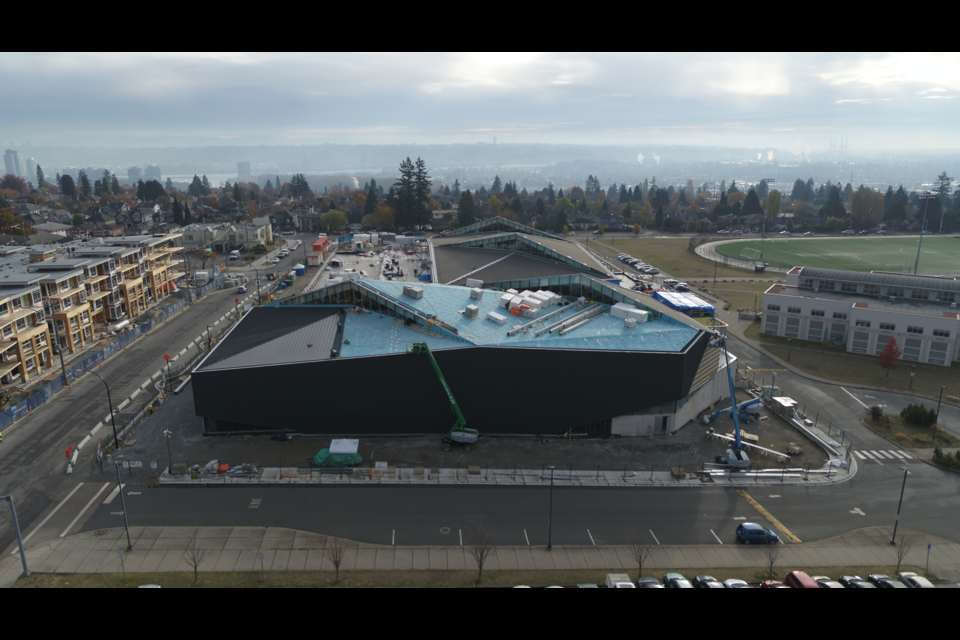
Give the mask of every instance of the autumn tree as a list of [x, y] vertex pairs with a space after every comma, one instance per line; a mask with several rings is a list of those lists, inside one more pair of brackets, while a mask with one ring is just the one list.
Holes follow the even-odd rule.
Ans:
[[889, 372], [898, 368], [897, 361], [903, 353], [897, 344], [895, 336], [891, 336], [889, 340], [879, 356], [878, 362], [882, 368], [886, 369], [886, 376], [889, 377]]
[[876, 221], [882, 219], [884, 212], [884, 205], [883, 196], [878, 192], [861, 185], [858, 189], [851, 194], [850, 199], [851, 216], [855, 218], [867, 219]]
[[472, 193], [468, 190], [461, 194], [457, 217], [457, 223], [458, 227], [463, 227], [472, 224], [476, 221], [475, 205]]
[[640, 224], [636, 223], [633, 226], [632, 230], [635, 236], [639, 235], [641, 231], [641, 227]]
[[766, 200], [766, 217], [775, 218], [779, 217], [782, 207], [782, 200], [781, 193], [776, 189], [769, 191]]
[[29, 194], [30, 190], [24, 180], [12, 174], [6, 174], [0, 181], [0, 188], [9, 189], [16, 191], [21, 195]]
[[392, 229], [395, 225], [395, 210], [387, 204], [381, 204], [376, 207], [374, 214], [379, 229]]
[[344, 213], [336, 209], [332, 209], [320, 215], [320, 225], [330, 231], [343, 229], [347, 223], [347, 219]]

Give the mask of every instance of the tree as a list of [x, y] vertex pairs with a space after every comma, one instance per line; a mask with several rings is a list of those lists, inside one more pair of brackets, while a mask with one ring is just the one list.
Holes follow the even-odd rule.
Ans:
[[563, 235], [567, 235], [570, 231], [569, 227], [566, 225], [565, 224], [562, 228], [562, 231]]
[[497, 196], [493, 195], [488, 202], [488, 206], [489, 210], [493, 212], [498, 213], [502, 207], [502, 203], [500, 201]]
[[538, 197], [535, 204], [535, 207], [538, 215], [542, 216], [546, 216], [546, 203], [542, 197]]
[[475, 205], [472, 193], [468, 190], [461, 195], [458, 209], [457, 220], [458, 227], [463, 227], [472, 224], [476, 221]]
[[630, 542], [628, 543], [627, 550], [630, 556], [638, 565], [638, 578], [642, 577], [644, 564], [647, 564], [660, 549], [656, 546], [645, 542], [639, 531], [635, 530], [631, 535]]
[[298, 199], [309, 192], [310, 188], [308, 182], [303, 174], [302, 173], [293, 175], [290, 182], [292, 196]]
[[889, 377], [889, 372], [898, 368], [897, 361], [902, 354], [902, 350], [898, 348], [895, 336], [891, 336], [886, 345], [879, 355], [878, 363], [882, 368], [886, 369], [886, 377]]
[[170, 191], [174, 190], [174, 186], [171, 178], [168, 177], [165, 182], [164, 185], [165, 190], [169, 192]]
[[453, 186], [452, 195], [458, 198], [461, 194], [461, 187], [458, 179], [455, 179], [454, 185]]
[[335, 209], [331, 209], [320, 216], [320, 225], [328, 230], [339, 230], [344, 228], [347, 223], [347, 219], [344, 213]]
[[496, 555], [497, 538], [492, 526], [484, 516], [467, 517], [464, 526], [464, 542], [468, 553], [474, 560], [478, 569], [478, 585], [482, 580], [482, 573], [484, 565], [490, 557]]
[[150, 180], [144, 183], [143, 195], [145, 200], [155, 200], [161, 197], [167, 196], [167, 193], [158, 180]]
[[268, 179], [265, 185], [264, 189], [267, 190], [273, 190], [273, 186], [272, 181]]
[[78, 227], [82, 225], [85, 221], [85, 217], [80, 213], [75, 213], [72, 217], [72, 221], [74, 226]]
[[183, 226], [183, 208], [179, 200], [175, 197], [172, 205], [173, 221], [176, 225]]
[[370, 187], [365, 197], [364, 204], [364, 215], [369, 215], [375, 212], [378, 202], [377, 192], [375, 187]]
[[662, 204], [658, 206], [656, 212], [655, 223], [658, 228], [662, 228], [664, 223], [664, 217], [663, 208]]
[[755, 190], [759, 199], [762, 201], [769, 195], [769, 187], [767, 182], [764, 178], [756, 187]]
[[106, 195], [112, 195], [113, 193], [111, 189], [111, 175], [109, 171], [105, 169], [103, 173], [102, 179], [100, 180], [101, 184], [102, 193]]
[[503, 189], [502, 182], [499, 176], [496, 174], [493, 183], [491, 187], [491, 193], [500, 193]]
[[387, 204], [381, 204], [376, 207], [374, 215], [377, 221], [377, 224], [380, 229], [392, 229], [395, 225], [395, 210]]
[[80, 185], [81, 193], [85, 199], [90, 194], [92, 189], [91, 184], [89, 178], [84, 170], [79, 170], [78, 173]]
[[763, 552], [768, 565], [768, 574], [770, 578], [774, 578], [773, 568], [775, 564], [781, 557], [783, 549], [783, 545], [776, 543], [766, 544]]
[[184, 205], [183, 224], [185, 226], [193, 223], [194, 221], [191, 213], [187, 204], [185, 203]]
[[840, 192], [839, 187], [832, 186], [824, 204], [820, 211], [821, 216], [844, 218], [847, 216], [846, 210], [840, 199]]
[[205, 173], [200, 180], [201, 191], [201, 195], [206, 196], [210, 196], [212, 193], [212, 188], [210, 183]]
[[760, 203], [759, 197], [755, 190], [751, 189], [747, 194], [744, 200], [742, 210], [742, 215], [746, 216], [749, 215], [763, 215], [764, 213]]
[[185, 562], [194, 569], [195, 579], [194, 583], [198, 583], [198, 568], [211, 553], [211, 549], [203, 548], [195, 532], [183, 557]]
[[233, 191], [233, 199], [237, 201], [237, 202], [241, 202], [244, 198], [244, 192], [240, 182], [239, 181], [234, 184]]
[[884, 217], [884, 207], [883, 196], [878, 192], [861, 185], [856, 191], [852, 193], [849, 199], [850, 205], [850, 212], [852, 217], [877, 221]]
[[767, 196], [766, 203], [766, 216], [770, 218], [777, 218], [780, 214], [782, 206], [782, 201], [780, 192], [774, 188]]
[[842, 193], [843, 201], [846, 202], [850, 202], [851, 195], [853, 194], [853, 190], [852, 185], [848, 182], [845, 186]]
[[21, 195], [27, 195], [30, 191], [25, 181], [13, 174], [6, 174], [0, 181], [0, 188], [5, 189], [11, 189], [16, 191]]
[[138, 179], [136, 196], [138, 200], [142, 201], [146, 199], [144, 188], [144, 183], [142, 179]]
[[641, 227], [639, 223], [635, 223], [632, 230], [635, 236], [638, 236], [641, 231]]
[[63, 175], [60, 180], [60, 189], [62, 194], [67, 197], [72, 198], [76, 198], [76, 186], [73, 178], [69, 175]]
[[37, 189], [41, 190], [45, 187], [44, 173], [41, 166], [38, 164], [36, 169]]
[[517, 196], [515, 196], [510, 200], [509, 205], [510, 209], [519, 216], [524, 210], [524, 206], [522, 200]]
[[907, 535], [901, 535], [901, 538], [897, 541], [896, 546], [897, 567], [895, 573], [899, 574], [899, 570], [902, 563], [906, 556], [913, 546], [912, 538]]
[[117, 177], [114, 173], [111, 177], [110, 184], [111, 189], [114, 195], [119, 195], [121, 190], [121, 186]]
[[345, 558], [348, 547], [348, 542], [339, 531], [335, 530], [327, 533], [323, 549], [323, 557], [329, 561], [335, 567], [335, 582], [339, 582], [339, 570]]

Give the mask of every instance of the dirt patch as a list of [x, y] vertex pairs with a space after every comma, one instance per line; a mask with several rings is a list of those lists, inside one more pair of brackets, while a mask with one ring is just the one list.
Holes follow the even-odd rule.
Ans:
[[[869, 415], [862, 420], [865, 426], [892, 441], [907, 449], [913, 449], [930, 448], [934, 446], [933, 431], [932, 427], [920, 427], [908, 424], [897, 415], [883, 415], [878, 421]], [[943, 430], [942, 428], [938, 428], [936, 436], [936, 445], [943, 447], [960, 447], [960, 439]]]

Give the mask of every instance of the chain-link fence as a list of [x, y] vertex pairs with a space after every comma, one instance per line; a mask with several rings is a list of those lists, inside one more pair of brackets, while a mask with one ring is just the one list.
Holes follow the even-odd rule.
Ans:
[[100, 365], [112, 355], [122, 350], [139, 337], [147, 334], [159, 325], [185, 309], [188, 304], [211, 292], [222, 284], [222, 278], [217, 277], [210, 283], [192, 292], [187, 299], [179, 300], [160, 312], [154, 317], [134, 326], [101, 349], [91, 353], [78, 362], [65, 367], [59, 375], [42, 388], [24, 400], [0, 412], [0, 431], [26, 416], [53, 397], [64, 385], [64, 376], [68, 384], [81, 376], [84, 372]]

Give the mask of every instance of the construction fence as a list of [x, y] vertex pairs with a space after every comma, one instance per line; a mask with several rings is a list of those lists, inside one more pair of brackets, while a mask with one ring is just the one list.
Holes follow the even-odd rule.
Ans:
[[[101, 349], [91, 353], [78, 362], [73, 363], [42, 388], [24, 400], [0, 412], [0, 431], [28, 415], [54, 397], [63, 387], [65, 376], [67, 385], [87, 371], [100, 365], [111, 356], [124, 349], [132, 342], [141, 336], [145, 335], [186, 308], [190, 301], [195, 301], [213, 291], [223, 283], [219, 277], [203, 287], [193, 290], [187, 299], [179, 300], [160, 312], [155, 317], [134, 326]], [[52, 367], [49, 372], [56, 373]]]

